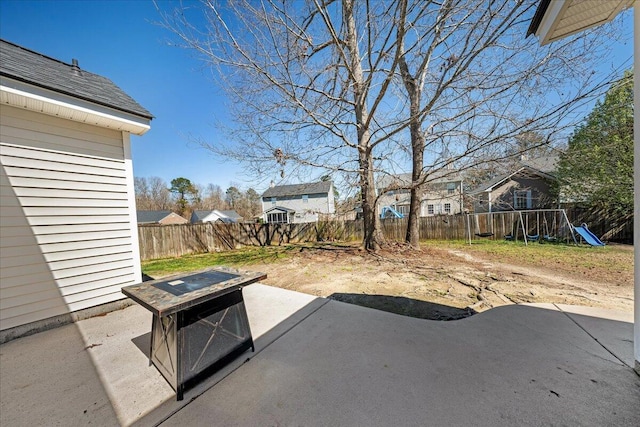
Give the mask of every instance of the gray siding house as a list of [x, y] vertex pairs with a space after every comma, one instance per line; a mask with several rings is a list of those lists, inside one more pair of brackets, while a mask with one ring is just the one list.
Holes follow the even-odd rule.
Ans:
[[333, 184], [330, 180], [312, 183], [289, 185], [274, 186], [265, 191], [261, 197], [264, 223], [300, 223], [317, 222], [321, 215], [335, 215], [335, 202]]
[[130, 134], [142, 135], [149, 130], [152, 115], [108, 79], [81, 69], [75, 59], [69, 64], [5, 41], [0, 41], [0, 193], [2, 202], [0, 208], [0, 319], [1, 341], [47, 325], [71, 320], [71, 313], [123, 299], [121, 288], [141, 281], [141, 276], [130, 143]]
[[[449, 215], [460, 214], [463, 209], [463, 178], [458, 172], [450, 170], [443, 170], [429, 178], [424, 185], [420, 199], [420, 207], [419, 216], [424, 217], [436, 215]], [[411, 185], [411, 174], [387, 175], [378, 180], [377, 189], [379, 196], [377, 210], [380, 216], [384, 207], [390, 207], [404, 215], [409, 215], [410, 199], [410, 191], [405, 189]]]
[[511, 172], [500, 176], [481, 185], [468, 194], [473, 201], [474, 212], [478, 213], [517, 210], [541, 209], [558, 207], [558, 199], [552, 195], [552, 188], [556, 180], [555, 173], [557, 157], [551, 156], [528, 160], [523, 160], [518, 168]]

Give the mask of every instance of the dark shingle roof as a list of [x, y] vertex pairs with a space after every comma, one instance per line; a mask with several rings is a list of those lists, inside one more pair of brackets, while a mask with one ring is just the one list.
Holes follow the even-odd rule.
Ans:
[[[376, 186], [379, 189], [383, 189], [392, 186], [409, 187], [412, 182], [412, 173], [402, 173], [404, 174], [390, 175], [384, 175], [378, 178]], [[457, 182], [463, 180], [462, 175], [456, 170], [440, 169], [429, 173], [426, 177], [426, 183], [431, 184], [442, 183]]]
[[191, 218], [191, 222], [194, 222], [201, 221], [207, 216], [213, 212], [213, 210], [194, 210], [192, 213]]
[[136, 211], [137, 217], [137, 223], [159, 223], [163, 219], [171, 214], [172, 212], [168, 210], [158, 211], [143, 211], [140, 210]]
[[536, 10], [526, 34], [526, 37], [536, 33], [539, 27], [551, 1], [552, 0], [541, 0]]
[[218, 212], [220, 212], [226, 216], [228, 218], [236, 221], [242, 218], [235, 210], [222, 210]]
[[328, 194], [331, 188], [332, 182], [330, 181], [320, 181], [322, 182], [276, 186], [268, 189], [263, 193], [262, 197], [279, 197], [303, 195], [318, 194]]
[[536, 170], [544, 173], [553, 175], [557, 170], [557, 165], [559, 157], [555, 155], [549, 156], [536, 158], [527, 160], [520, 161], [523, 165]]
[[151, 113], [144, 108], [107, 78], [98, 75], [22, 47], [4, 40], [0, 40], [0, 75], [87, 101], [109, 107], [145, 118], [152, 119]]

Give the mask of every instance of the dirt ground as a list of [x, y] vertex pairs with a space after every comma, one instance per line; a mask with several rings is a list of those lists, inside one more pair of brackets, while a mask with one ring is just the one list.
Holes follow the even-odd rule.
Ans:
[[542, 265], [525, 267], [506, 263], [494, 256], [460, 248], [429, 247], [414, 251], [398, 246], [373, 255], [356, 247], [326, 245], [328, 246], [296, 248], [294, 256], [281, 262], [255, 265], [251, 269], [267, 272], [268, 277], [263, 283], [270, 285], [410, 316], [436, 320], [451, 320], [458, 319], [502, 305], [518, 303], [556, 303], [597, 307], [633, 312], [633, 247], [628, 247], [629, 262], [627, 268], [626, 258], [620, 271], [597, 271], [590, 265], [566, 267], [549, 262]]

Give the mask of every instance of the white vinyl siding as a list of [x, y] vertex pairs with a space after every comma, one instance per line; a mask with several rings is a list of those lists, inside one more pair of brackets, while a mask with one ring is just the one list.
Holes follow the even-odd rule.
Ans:
[[124, 298], [119, 289], [139, 281], [136, 240], [132, 236], [132, 189], [128, 184], [131, 179], [126, 159], [123, 133], [26, 111], [3, 105], [0, 127], [0, 157], [2, 168], [0, 175], [0, 321], [2, 330]]

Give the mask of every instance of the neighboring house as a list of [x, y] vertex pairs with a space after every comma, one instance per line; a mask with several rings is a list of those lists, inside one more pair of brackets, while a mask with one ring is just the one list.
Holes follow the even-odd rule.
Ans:
[[556, 180], [555, 173], [558, 157], [550, 156], [529, 160], [522, 160], [515, 170], [484, 183], [469, 193], [469, 198], [473, 200], [474, 212], [478, 213], [489, 212], [554, 208], [558, 208], [558, 201], [552, 194], [552, 186]]
[[183, 224], [188, 223], [188, 220], [177, 214], [173, 212], [166, 210], [160, 211], [137, 211], [137, 220], [138, 224], [158, 224], [162, 225]]
[[264, 192], [261, 198], [263, 213], [263, 220], [268, 223], [305, 223], [318, 221], [320, 215], [335, 215], [335, 201], [333, 184], [330, 180], [312, 183], [289, 185], [273, 186]]
[[72, 317], [70, 313], [123, 299], [121, 288], [141, 281], [130, 134], [141, 135], [150, 129], [151, 114], [108, 79], [81, 69], [76, 60], [68, 64], [0, 39], [0, 194], [2, 198], [0, 222], [2, 249], [0, 256], [0, 341], [49, 325], [67, 321]]
[[238, 214], [235, 210], [197, 210], [192, 212], [191, 219], [191, 223], [221, 222], [226, 223], [238, 223], [243, 221], [243, 217]]
[[[436, 215], [449, 215], [460, 214], [463, 210], [463, 178], [458, 172], [450, 170], [443, 170], [435, 173], [428, 178], [421, 191], [419, 216], [424, 217]], [[410, 201], [410, 192], [407, 188], [411, 186], [411, 174], [399, 174], [401, 175], [385, 176], [377, 181], [377, 191], [379, 195], [377, 209], [379, 216], [385, 207], [390, 207], [404, 216], [409, 215]], [[388, 188], [397, 188], [392, 191]]]

